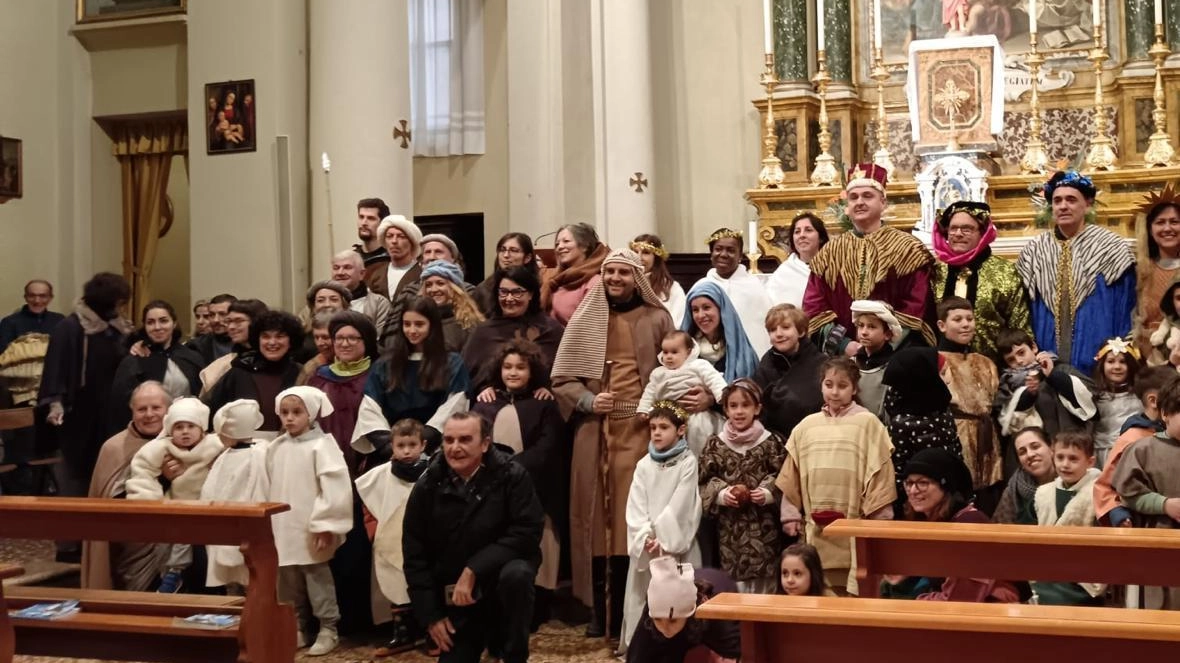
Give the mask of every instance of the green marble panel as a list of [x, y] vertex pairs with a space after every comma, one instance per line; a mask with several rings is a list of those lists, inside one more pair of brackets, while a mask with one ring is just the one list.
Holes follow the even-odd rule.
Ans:
[[825, 52], [827, 60], [827, 67], [833, 81], [851, 83], [851, 20], [849, 0], [825, 0]]
[[1170, 47], [1175, 50], [1176, 44], [1180, 43], [1180, 0], [1164, 0], [1165, 4], [1165, 22], [1166, 26], [1165, 35]]
[[807, 14], [807, 0], [773, 0], [773, 17], [776, 73], [781, 81], [809, 81], [808, 27]]
[[1125, 31], [1128, 59], [1139, 60], [1147, 59], [1147, 52], [1154, 39], [1154, 0], [1125, 0]]

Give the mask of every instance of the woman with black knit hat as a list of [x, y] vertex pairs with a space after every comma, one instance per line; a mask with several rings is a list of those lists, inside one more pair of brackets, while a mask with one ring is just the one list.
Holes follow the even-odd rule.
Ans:
[[[906, 520], [963, 523], [989, 523], [988, 517], [971, 505], [972, 489], [972, 476], [963, 461], [945, 449], [931, 448], [918, 452], [906, 464], [901, 476], [906, 499], [903, 510]], [[1018, 593], [1012, 583], [1004, 580], [953, 577], [944, 579], [920, 577], [886, 577], [882, 584], [881, 595], [886, 598], [973, 602], [1019, 602]]]

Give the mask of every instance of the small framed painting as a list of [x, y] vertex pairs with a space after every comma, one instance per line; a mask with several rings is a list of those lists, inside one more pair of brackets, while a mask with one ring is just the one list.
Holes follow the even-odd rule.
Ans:
[[136, 18], [168, 14], [185, 13], [187, 5], [187, 0], [76, 0], [77, 23], [85, 23]]
[[241, 152], [251, 152], [256, 150], [256, 112], [255, 81], [252, 79], [205, 84], [207, 153], [211, 155]]
[[22, 140], [12, 138], [0, 137], [0, 199], [21, 198], [23, 185], [22, 152]]

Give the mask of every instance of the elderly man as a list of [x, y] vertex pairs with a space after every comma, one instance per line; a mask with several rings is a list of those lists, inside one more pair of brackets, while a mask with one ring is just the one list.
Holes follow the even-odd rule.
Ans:
[[391, 214], [388, 206], [381, 198], [365, 198], [357, 202], [357, 233], [360, 243], [353, 245], [352, 250], [362, 258], [364, 269], [364, 281], [371, 284], [388, 265], [390, 260], [388, 252], [378, 231], [381, 221]]
[[[121, 498], [125, 496], [124, 486], [132, 458], [148, 441], [158, 436], [162, 430], [164, 417], [171, 402], [170, 398], [159, 382], [148, 381], [139, 385], [132, 394], [130, 402], [132, 420], [127, 429], [111, 437], [101, 446], [89, 487], [88, 496], [99, 498]], [[167, 558], [169, 546], [154, 544], [125, 544], [86, 540], [83, 544], [81, 586], [90, 589], [111, 589], [147, 591], [158, 578], [161, 566]], [[171, 460], [164, 466], [165, 478], [170, 479], [178, 475], [184, 470], [177, 461]]]
[[1053, 175], [1044, 188], [1045, 199], [1051, 205], [1054, 227], [1031, 240], [1020, 253], [1016, 266], [1030, 297], [1033, 332], [1039, 351], [1054, 354], [1086, 375], [1091, 375], [1095, 362], [1094, 357], [1107, 339], [1126, 336], [1132, 328], [1132, 313], [1136, 304], [1136, 278], [1134, 254], [1121, 237], [1108, 230], [1086, 223], [1086, 217], [1092, 211], [1096, 190], [1091, 179], [1073, 171], [1059, 172]]
[[527, 662], [529, 631], [544, 514], [527, 471], [511, 459], [511, 453], [492, 446], [490, 422], [474, 413], [455, 413], [443, 424], [442, 454], [436, 454], [415, 485], [406, 504], [402, 535], [405, 577], [415, 615], [442, 651], [440, 663], [477, 663], [486, 647], [499, 645], [496, 654], [507, 663]]
[[207, 365], [219, 358], [230, 354], [233, 350], [233, 343], [227, 331], [226, 322], [231, 304], [238, 300], [234, 295], [222, 293], [209, 300], [208, 309], [208, 317], [209, 332], [188, 341], [187, 346], [200, 354]]
[[4, 352], [10, 344], [18, 338], [30, 333], [49, 334], [56, 325], [65, 318], [62, 314], [47, 310], [53, 299], [53, 287], [48, 281], [37, 279], [28, 282], [24, 288], [25, 305], [10, 315], [0, 320], [0, 353]]
[[[921, 242], [911, 234], [883, 225], [882, 216], [886, 208], [887, 171], [874, 164], [859, 164], [850, 169], [846, 189], [846, 212], [853, 226], [852, 230], [841, 234], [825, 245], [810, 263], [811, 273], [804, 296], [803, 307], [811, 320], [809, 330], [829, 354], [841, 351], [853, 357], [861, 345], [850, 338], [854, 325], [851, 315], [851, 303], [858, 300], [879, 300], [891, 305], [903, 328], [903, 336], [912, 336], [915, 331], [928, 345], [934, 345], [934, 335], [926, 320], [931, 308], [929, 280], [934, 258]], [[893, 339], [895, 347], [905, 339]]]
[[[611, 586], [610, 633], [617, 635], [620, 631], [628, 565], [626, 504], [636, 463], [648, 450], [649, 435], [647, 422], [636, 414], [636, 407], [657, 361], [663, 336], [674, 329], [671, 318], [645, 276], [641, 257], [628, 249], [612, 251], [602, 262], [601, 281], [592, 287], [566, 327], [552, 370], [554, 390], [564, 416], [572, 418], [576, 428], [572, 451], [570, 535], [574, 595], [595, 610], [586, 635], [599, 638], [606, 633], [606, 590], [608, 578]], [[600, 457], [604, 448], [608, 450], [606, 458]]]
[[360, 255], [354, 251], [343, 251], [334, 256], [332, 263], [332, 279], [347, 289], [350, 293], [348, 304], [350, 309], [363, 314], [373, 322], [377, 330], [379, 343], [384, 346], [387, 338], [392, 330], [391, 305], [388, 299], [370, 290], [364, 280], [364, 267]]

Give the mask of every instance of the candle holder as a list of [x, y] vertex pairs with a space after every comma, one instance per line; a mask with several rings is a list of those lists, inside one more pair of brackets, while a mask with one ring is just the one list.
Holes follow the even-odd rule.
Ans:
[[1149, 168], [1154, 167], [1166, 167], [1172, 165], [1175, 154], [1167, 129], [1167, 120], [1165, 104], [1165, 95], [1162, 77], [1162, 72], [1165, 59], [1170, 55], [1170, 50], [1164, 39], [1164, 26], [1158, 22], [1155, 26], [1155, 42], [1147, 53], [1153, 58], [1155, 65], [1154, 107], [1152, 115], [1155, 131], [1151, 136], [1149, 145], [1145, 153], [1145, 166]]
[[817, 54], [817, 71], [812, 80], [816, 84], [820, 103], [818, 123], [819, 127], [818, 143], [821, 151], [815, 160], [815, 166], [810, 176], [810, 181], [813, 186], [830, 186], [835, 183], [839, 175], [835, 165], [834, 157], [829, 152], [831, 146], [832, 138], [829, 128], [829, 119], [826, 106], [826, 94], [831, 78], [826, 68], [825, 50], [819, 50]]
[[758, 266], [758, 262], [762, 255], [757, 245], [756, 237], [752, 244], [752, 248], [755, 249], [746, 254], [749, 262], [748, 272], [751, 274], [761, 274], [760, 270]]
[[759, 184], [761, 189], [781, 188], [785, 178], [781, 162], [776, 153], [777, 141], [773, 111], [773, 93], [778, 81], [774, 68], [774, 53], [765, 53], [765, 69], [761, 77], [761, 83], [766, 87], [767, 95], [767, 103], [764, 142], [764, 157], [762, 161], [762, 168], [759, 174]]
[[1086, 167], [1092, 171], [1103, 171], [1114, 170], [1117, 165], [1117, 159], [1113, 147], [1113, 142], [1108, 134], [1108, 125], [1102, 87], [1102, 64], [1108, 60], [1108, 55], [1103, 45], [1104, 29], [1103, 24], [1094, 25], [1094, 36], [1095, 44], [1088, 57], [1093, 65], [1095, 77], [1095, 86], [1093, 130], [1090, 146], [1086, 159]]
[[890, 74], [884, 65], [882, 48], [879, 46], [874, 49], [874, 62], [871, 72], [871, 78], [876, 81], [878, 94], [877, 109], [877, 135], [879, 146], [873, 155], [873, 163], [884, 168], [890, 176], [894, 169], [889, 148], [889, 132], [885, 108], [884, 89], [885, 82], [890, 78]]
[[1047, 172], [1049, 160], [1044, 148], [1041, 132], [1042, 128], [1041, 111], [1039, 101], [1039, 71], [1046, 58], [1038, 52], [1038, 36], [1033, 32], [1030, 36], [1030, 50], [1026, 56], [1026, 64], [1030, 72], [1031, 84], [1029, 134], [1025, 152], [1020, 162], [1021, 174], [1043, 174]]

